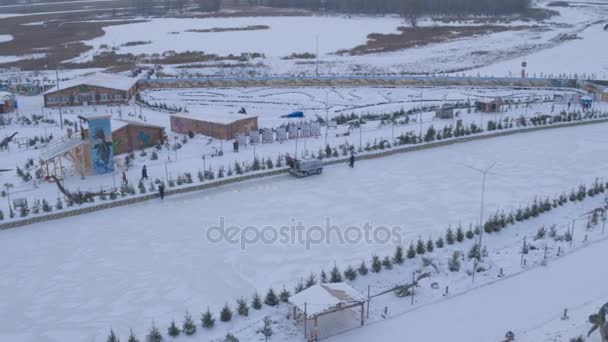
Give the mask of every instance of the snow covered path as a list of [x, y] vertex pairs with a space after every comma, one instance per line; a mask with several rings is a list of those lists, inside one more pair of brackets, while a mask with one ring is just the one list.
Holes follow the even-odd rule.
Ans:
[[[550, 263], [545, 267], [536, 268], [496, 283], [453, 298], [420, 308], [419, 310], [337, 336], [328, 340], [333, 342], [382, 341], [401, 341], [405, 339], [413, 341], [501, 341], [506, 331], [511, 330], [516, 333], [517, 341], [532, 342], [540, 342], [535, 338], [530, 338], [530, 333], [555, 320], [559, 320], [564, 308], [575, 309], [581, 306], [588, 306], [589, 302], [602, 303], [608, 301], [608, 275], [599, 264], [608, 258], [608, 240], [603, 240]], [[589, 342], [600, 342], [599, 336], [592, 336]], [[559, 341], [565, 341], [582, 333], [571, 336], [565, 336]], [[561, 326], [569, 325], [569, 321], [563, 321]]]
[[355, 170], [342, 165], [327, 168], [324, 175], [297, 180], [286, 175], [202, 192], [167, 198], [164, 202], [154, 201], [31, 226], [0, 233], [0, 340], [33, 341], [97, 340], [112, 327], [124, 337], [131, 326], [141, 332], [154, 320], [162, 324], [182, 315], [187, 309], [196, 314], [208, 306], [216, 308], [241, 296], [250, 296], [256, 288], [261, 292], [271, 285], [278, 289], [284, 282], [290, 287], [298, 278], [332, 264], [358, 263], [373, 253], [388, 254], [394, 246], [374, 244], [315, 246], [309, 251], [298, 245], [253, 245], [242, 251], [238, 245], [214, 244], [205, 240], [204, 230], [225, 217], [227, 225], [249, 226], [286, 225], [298, 220], [309, 226], [323, 224], [326, 216], [342, 227], [369, 222], [373, 225], [399, 225], [405, 228], [403, 238], [407, 241], [443, 232], [448, 224], [467, 223], [478, 219], [479, 207], [480, 176], [462, 164], [482, 166], [497, 160], [496, 174], [489, 177], [486, 197], [488, 214], [500, 207], [508, 209], [530, 201], [537, 195], [555, 194], [580, 183], [590, 183], [595, 177], [608, 174], [608, 160], [602, 157], [608, 148], [607, 123], [517, 135], [456, 145], [357, 163]]

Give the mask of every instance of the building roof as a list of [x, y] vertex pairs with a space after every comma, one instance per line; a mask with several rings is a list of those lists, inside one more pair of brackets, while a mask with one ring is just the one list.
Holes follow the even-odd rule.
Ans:
[[114, 117], [111, 121], [112, 132], [122, 128], [126, 126], [147, 127], [152, 128], [160, 128], [164, 129], [164, 127], [162, 126], [151, 124], [145, 122], [133, 121], [121, 119], [114, 119]]
[[257, 115], [245, 114], [228, 114], [192, 113], [177, 113], [172, 115], [173, 116], [202, 121], [213, 123], [224, 124], [230, 124], [242, 120], [246, 119], [257, 118]]
[[12, 93], [3, 91], [0, 91], [0, 101], [3, 102], [7, 100], [15, 98], [14, 97], [14, 95]]
[[[59, 83], [59, 90], [84, 85], [93, 86], [126, 91], [132, 88], [138, 80], [138, 78], [128, 77], [114, 74], [104, 73], [96, 73], [91, 76], [65, 81]], [[57, 85], [43, 93], [47, 94], [55, 92], [58, 90]]]
[[346, 283], [327, 283], [314, 285], [290, 297], [288, 302], [304, 311], [305, 303], [307, 315], [314, 316], [331, 311], [341, 304], [352, 304], [367, 301], [366, 297]]

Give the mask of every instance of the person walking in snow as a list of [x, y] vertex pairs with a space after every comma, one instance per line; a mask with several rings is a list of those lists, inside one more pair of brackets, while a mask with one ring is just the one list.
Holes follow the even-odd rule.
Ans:
[[147, 168], [145, 164], [142, 169], [142, 178], [141, 176], [142, 182], [144, 179], [148, 180]]
[[352, 168], [354, 168], [355, 158], [354, 154], [352, 151], [349, 159], [349, 166]]
[[128, 184], [128, 180], [125, 172], [123, 170], [122, 175], [122, 182], [124, 186], [127, 186]]
[[158, 188], [160, 199], [163, 200], [164, 198], [165, 191], [164, 184], [165, 183], [160, 183], [162, 184], [159, 184]]

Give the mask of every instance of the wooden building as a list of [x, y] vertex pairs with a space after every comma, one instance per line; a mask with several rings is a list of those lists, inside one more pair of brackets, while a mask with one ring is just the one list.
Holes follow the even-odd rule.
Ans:
[[499, 112], [501, 109], [504, 103], [503, 103], [502, 99], [497, 98], [497, 99], [475, 101], [475, 107], [476, 111], [485, 112]]
[[114, 145], [114, 153], [115, 155], [127, 153], [145, 148], [154, 146], [158, 143], [163, 144], [165, 140], [165, 135], [164, 128], [160, 126], [151, 125], [144, 123], [122, 121], [123, 125], [112, 123], [113, 131], [112, 133]]
[[219, 139], [227, 140], [234, 139], [239, 134], [248, 134], [252, 131], [258, 131], [258, 117], [254, 115], [244, 115], [240, 114], [228, 115], [201, 115], [179, 114], [175, 114], [171, 116], [171, 130], [176, 133], [187, 134], [191, 132], [196, 134], [200, 134]]
[[448, 104], [444, 104], [439, 108], [435, 111], [435, 116], [436, 118], [445, 119], [450, 119], [454, 118], [455, 113], [455, 109], [453, 105]]
[[[113, 151], [114, 155], [117, 155], [131, 152], [154, 146], [159, 143], [163, 144], [166, 139], [166, 135], [163, 127], [145, 123], [113, 119], [111, 122], [111, 126], [113, 146]], [[88, 138], [88, 129], [84, 128], [82, 134], [84, 138]]]
[[111, 74], [103, 73], [97, 73], [89, 77], [81, 79], [76, 79], [59, 83], [59, 87], [54, 87], [48, 90], [44, 94], [44, 107], [73, 106], [102, 105], [123, 104], [127, 104], [136, 91], [136, 84], [138, 79], [134, 78]]
[[17, 107], [17, 103], [14, 94], [13, 94], [9, 92], [0, 92], [0, 114], [13, 112], [16, 108]]

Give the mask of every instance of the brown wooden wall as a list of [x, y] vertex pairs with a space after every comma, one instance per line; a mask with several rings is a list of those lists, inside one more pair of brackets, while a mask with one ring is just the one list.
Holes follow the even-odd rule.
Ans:
[[231, 123], [227, 124], [209, 122], [192, 118], [188, 118], [174, 115], [171, 118], [171, 130], [176, 133], [187, 134], [190, 132], [201, 134], [219, 139], [228, 140], [234, 139], [238, 133], [247, 134], [253, 130], [258, 130], [257, 117], [247, 118], [235, 121]]
[[[114, 152], [115, 155], [126, 153], [144, 148], [153, 146], [160, 142], [162, 144], [164, 140], [164, 129], [161, 127], [147, 126], [127, 125], [116, 130], [112, 134], [113, 140], [115, 145]], [[143, 142], [140, 137], [142, 133], [149, 137], [147, 144]]]

